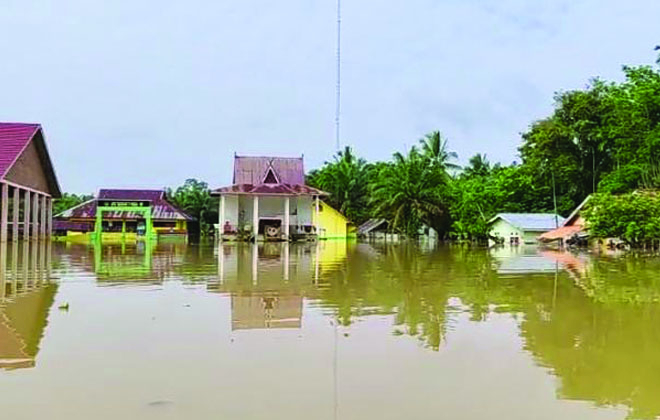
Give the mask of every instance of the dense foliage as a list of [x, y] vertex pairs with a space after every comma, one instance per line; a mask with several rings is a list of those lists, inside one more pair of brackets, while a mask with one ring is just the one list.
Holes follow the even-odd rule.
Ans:
[[198, 221], [201, 234], [206, 234], [211, 231], [213, 224], [217, 223], [219, 203], [217, 197], [212, 197], [207, 183], [196, 179], [187, 179], [184, 184], [173, 190], [171, 188], [167, 190], [167, 194], [172, 203], [189, 214]]
[[[557, 93], [555, 100], [555, 108], [551, 115], [535, 122], [521, 135], [520, 162], [509, 165], [491, 164], [485, 155], [476, 154], [463, 169], [456, 164], [457, 155], [449, 150], [448, 141], [439, 131], [430, 132], [416, 145], [404, 152], [396, 152], [390, 161], [368, 163], [347, 146], [330, 161], [308, 174], [307, 183], [328, 193], [327, 202], [358, 225], [372, 218], [387, 218], [392, 230], [414, 237], [428, 227], [434, 228], [442, 238], [476, 241], [488, 239], [488, 221], [499, 212], [555, 212], [566, 216], [589, 195], [595, 193], [624, 194], [639, 190], [660, 189], [660, 70], [649, 66], [623, 67], [624, 81], [617, 83], [594, 79], [584, 89]], [[199, 220], [202, 233], [208, 232], [217, 219], [217, 198], [211, 198], [207, 183], [190, 179], [175, 190], [168, 190], [173, 202]], [[660, 235], [650, 228], [600, 226], [594, 231], [611, 237], [614, 232], [633, 242]], [[80, 203], [89, 197], [67, 194], [54, 205], [56, 213]], [[651, 197], [635, 196], [633, 202], [640, 205]], [[620, 208], [611, 208], [612, 214], [619, 215]], [[616, 206], [621, 200], [615, 200], [607, 205]], [[639, 216], [652, 217], [649, 212]]]
[[642, 189], [660, 189], [660, 71], [648, 66], [622, 68], [626, 80], [617, 83], [594, 79], [584, 89], [557, 93], [555, 100], [555, 109], [551, 115], [533, 123], [523, 135], [520, 150], [521, 163], [503, 166], [490, 164], [485, 155], [478, 154], [469, 159], [469, 164], [461, 169], [454, 162], [456, 155], [448, 150], [447, 140], [437, 131], [431, 133], [405, 153], [395, 153], [389, 162], [367, 163], [348, 148], [324, 166], [311, 174], [310, 182], [330, 193], [330, 202], [357, 224], [371, 217], [387, 218], [395, 230], [414, 236], [425, 225], [435, 228], [442, 237], [480, 241], [487, 239], [489, 219], [499, 212], [555, 212], [566, 216], [589, 195], [598, 192], [614, 194], [623, 194]]
[[583, 210], [583, 214], [589, 226], [592, 235], [601, 238], [620, 238], [633, 247], [637, 247], [660, 238], [660, 196], [656, 193], [647, 193], [637, 192], [623, 195], [614, 195], [607, 193], [601, 193], [593, 195]]
[[69, 193], [63, 193], [61, 198], [53, 200], [53, 214], [57, 215], [66, 210], [76, 206], [94, 198], [92, 195], [86, 195], [82, 194], [80, 195]]

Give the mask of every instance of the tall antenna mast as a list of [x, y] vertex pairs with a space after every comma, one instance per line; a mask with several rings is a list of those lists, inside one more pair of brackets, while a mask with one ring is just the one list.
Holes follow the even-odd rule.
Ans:
[[340, 123], [341, 101], [341, 0], [337, 0], [337, 36], [336, 59], [336, 99], [335, 120], [336, 150], [340, 151]]

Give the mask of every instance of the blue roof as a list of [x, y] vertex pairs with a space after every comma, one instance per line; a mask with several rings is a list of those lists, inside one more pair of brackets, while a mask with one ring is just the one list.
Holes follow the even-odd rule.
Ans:
[[499, 213], [488, 222], [491, 224], [497, 220], [502, 219], [512, 225], [522, 230], [529, 231], [547, 231], [552, 230], [563, 224], [564, 218], [551, 213]]

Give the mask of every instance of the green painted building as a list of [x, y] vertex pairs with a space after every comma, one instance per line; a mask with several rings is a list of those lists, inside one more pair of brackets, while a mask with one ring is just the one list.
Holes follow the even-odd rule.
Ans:
[[499, 242], [511, 245], [532, 244], [536, 244], [539, 236], [562, 225], [564, 218], [558, 215], [550, 213], [499, 213], [489, 221], [490, 229], [489, 233], [491, 238], [498, 238]]

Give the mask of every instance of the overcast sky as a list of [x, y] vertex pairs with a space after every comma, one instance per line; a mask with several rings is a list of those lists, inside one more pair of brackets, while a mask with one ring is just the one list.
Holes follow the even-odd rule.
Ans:
[[[0, 0], [0, 120], [42, 123], [63, 191], [94, 192], [101, 187], [158, 187], [180, 185], [187, 177], [197, 177], [216, 187], [231, 182], [233, 153], [292, 156], [304, 154], [307, 170], [318, 166], [334, 154], [336, 0], [188, 0], [184, 1], [150, 0]], [[655, 58], [653, 47], [660, 42], [660, 0], [343, 0], [343, 60], [342, 141], [370, 160], [389, 158], [393, 152], [413, 145], [426, 131], [442, 130], [463, 162], [477, 152], [487, 153], [490, 160], [508, 163], [515, 160], [521, 134], [531, 122], [550, 113], [554, 91], [583, 87], [593, 75], [620, 81], [622, 64], [652, 64]]]

